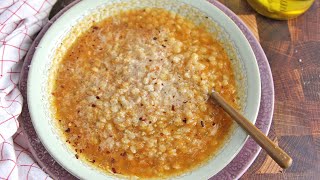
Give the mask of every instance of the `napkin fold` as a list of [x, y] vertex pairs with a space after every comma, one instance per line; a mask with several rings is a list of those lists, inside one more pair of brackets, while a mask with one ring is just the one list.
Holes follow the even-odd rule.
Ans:
[[19, 126], [19, 122], [18, 118], [21, 112], [23, 99], [18, 87], [19, 78], [23, 59], [34, 39], [34, 35], [43, 27], [48, 20], [48, 16], [56, 0], [0, 0], [0, 179], [38, 179], [51, 179], [34, 161], [31, 154], [28, 150], [27, 140]]

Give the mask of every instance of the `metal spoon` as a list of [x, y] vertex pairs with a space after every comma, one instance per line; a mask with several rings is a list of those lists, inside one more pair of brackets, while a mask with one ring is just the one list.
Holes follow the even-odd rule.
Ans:
[[247, 119], [242, 115], [234, 108], [225, 101], [222, 96], [221, 96], [216, 92], [212, 92], [211, 97], [211, 98], [215, 100], [217, 104], [221, 106], [244, 130], [264, 149], [279, 166], [285, 169], [291, 166], [292, 162], [292, 158], [278, 146], [275, 144], [266, 136], [255, 126]]

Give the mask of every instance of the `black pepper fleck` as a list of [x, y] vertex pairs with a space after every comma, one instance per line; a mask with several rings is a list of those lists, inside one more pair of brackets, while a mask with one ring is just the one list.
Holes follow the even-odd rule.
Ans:
[[185, 117], [182, 121], [185, 123], [187, 123], [187, 119]]
[[202, 127], [204, 127], [204, 122], [202, 121], [200, 121]]
[[69, 128], [68, 128], [64, 131], [68, 133], [69, 133], [71, 129]]
[[145, 121], [147, 119], [143, 117], [140, 117], [139, 120], [141, 121]]

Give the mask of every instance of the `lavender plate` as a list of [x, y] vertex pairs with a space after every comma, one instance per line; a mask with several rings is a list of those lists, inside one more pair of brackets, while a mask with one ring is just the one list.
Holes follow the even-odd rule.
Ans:
[[[29, 113], [27, 103], [27, 83], [29, 67], [35, 50], [39, 42], [53, 22], [65, 12], [79, 1], [77, 0], [72, 3], [57, 14], [43, 29], [39, 34], [29, 51], [26, 57], [21, 75], [20, 88], [25, 99], [21, 121], [21, 124], [24, 129], [29, 141], [31, 151], [38, 162], [49, 175], [56, 179], [76, 179], [60, 166], [49, 154], [41, 143], [33, 127]], [[269, 65], [264, 53], [259, 44], [250, 31], [239, 18], [221, 4], [215, 1], [209, 1], [215, 6], [220, 9], [234, 21], [243, 32], [248, 40], [255, 54], [260, 71], [262, 91], [261, 101], [258, 118], [257, 117], [256, 126], [261, 129], [265, 133], [269, 132], [273, 111], [274, 94], [272, 77]], [[251, 139], [249, 139], [238, 155], [234, 158], [232, 162], [216, 175], [211, 178], [214, 179], [235, 179], [240, 177], [248, 168], [252, 163], [260, 151], [260, 147]]]

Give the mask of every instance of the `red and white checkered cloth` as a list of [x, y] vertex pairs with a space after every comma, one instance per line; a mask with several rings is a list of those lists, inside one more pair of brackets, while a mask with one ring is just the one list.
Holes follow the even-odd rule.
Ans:
[[37, 33], [48, 20], [48, 15], [52, 7], [56, 0], [0, 0], [0, 179], [45, 179], [49, 178], [47, 174], [43, 172], [31, 157], [26, 141], [27, 140], [19, 127], [19, 123], [17, 119], [21, 112], [23, 99], [17, 87], [23, 58], [25, 55], [33, 40], [35, 33]]

